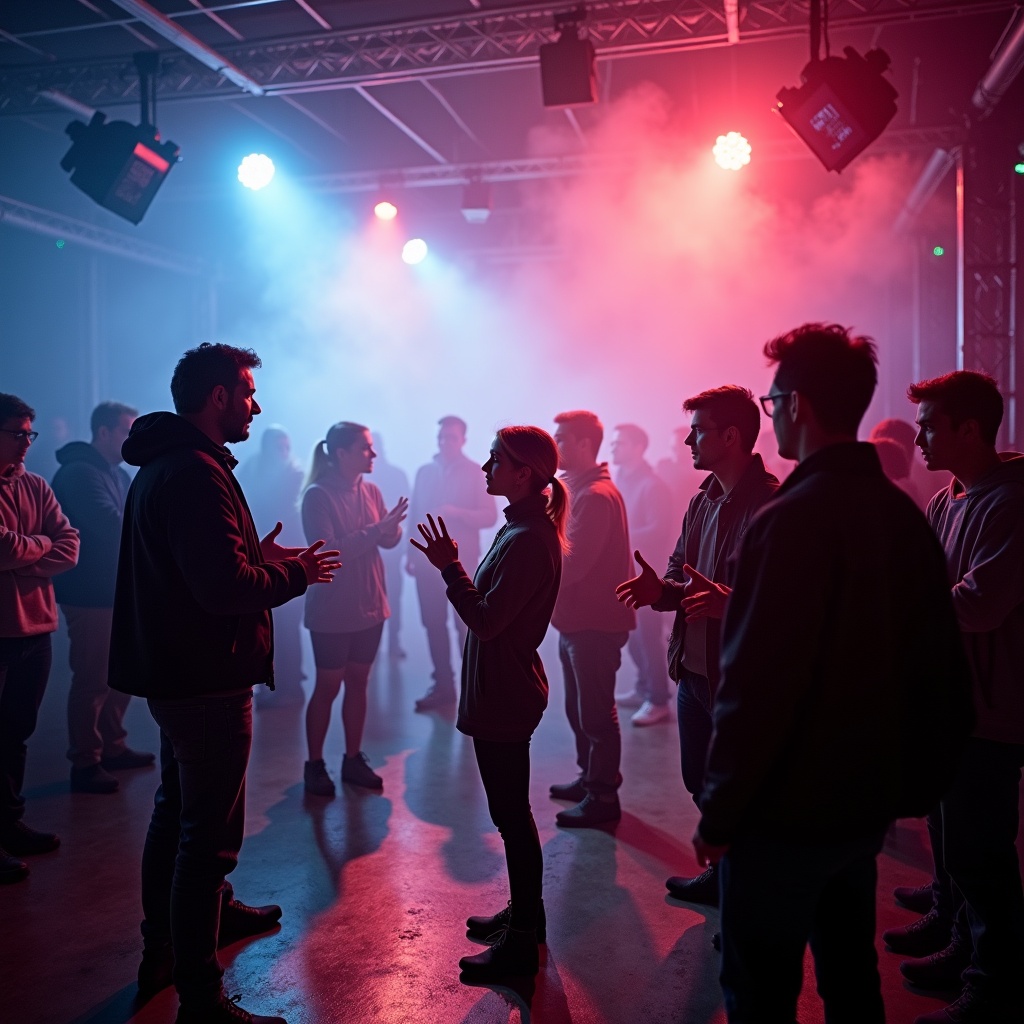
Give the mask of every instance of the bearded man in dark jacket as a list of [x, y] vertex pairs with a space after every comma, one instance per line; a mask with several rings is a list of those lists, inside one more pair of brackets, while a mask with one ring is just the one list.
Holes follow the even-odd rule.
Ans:
[[874, 344], [837, 325], [808, 324], [768, 343], [764, 354], [778, 367], [769, 393], [760, 400], [772, 420], [781, 456], [800, 463], [751, 523], [743, 539], [723, 624], [721, 663], [695, 849], [700, 863], [719, 863], [723, 960], [721, 977], [729, 1023], [795, 1020], [805, 949], [809, 941], [826, 1019], [832, 1024], [883, 1024], [885, 1018], [874, 943], [876, 862], [886, 830], [895, 817], [925, 815], [948, 784], [972, 722], [968, 671], [949, 592], [942, 550], [914, 502], [886, 479], [873, 445], [856, 441], [858, 427], [878, 381]]
[[282, 1018], [252, 1016], [224, 994], [217, 947], [273, 927], [282, 913], [278, 906], [254, 908], [235, 900], [224, 878], [236, 865], [244, 829], [245, 778], [252, 738], [252, 686], [273, 683], [273, 630], [270, 609], [304, 593], [309, 585], [330, 581], [338, 551], [322, 551], [322, 540], [304, 549], [277, 545], [280, 523], [260, 542], [243, 494], [232, 472], [236, 462], [225, 444], [247, 440], [251, 419], [260, 413], [251, 369], [262, 365], [254, 351], [206, 344], [185, 353], [175, 369], [170, 388], [177, 413], [157, 412], [136, 419], [122, 450], [127, 463], [141, 467], [127, 497], [115, 595], [109, 684], [120, 691], [145, 697], [160, 729], [161, 780], [143, 854], [142, 887], [144, 952], [139, 974], [140, 994], [150, 996], [173, 979], [180, 1001], [177, 1024], [278, 1024]]

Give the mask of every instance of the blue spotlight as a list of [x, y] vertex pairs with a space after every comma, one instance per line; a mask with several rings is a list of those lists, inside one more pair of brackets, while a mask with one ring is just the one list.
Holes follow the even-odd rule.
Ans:
[[272, 160], [264, 154], [250, 154], [244, 158], [238, 167], [237, 176], [240, 183], [247, 188], [257, 191], [269, 185], [275, 175], [275, 168]]

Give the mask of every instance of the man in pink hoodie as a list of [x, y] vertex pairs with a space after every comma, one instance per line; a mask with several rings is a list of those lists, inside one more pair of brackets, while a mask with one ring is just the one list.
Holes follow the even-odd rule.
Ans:
[[15, 883], [27, 877], [30, 869], [19, 857], [56, 850], [60, 841], [55, 834], [30, 829], [23, 821], [24, 799], [22, 795], [28, 739], [34, 731], [51, 664], [51, 635], [57, 628], [57, 611], [51, 578], [77, 564], [80, 537], [61, 510], [45, 479], [24, 469], [25, 455], [38, 434], [31, 429], [36, 412], [16, 395], [0, 393], [0, 883]]

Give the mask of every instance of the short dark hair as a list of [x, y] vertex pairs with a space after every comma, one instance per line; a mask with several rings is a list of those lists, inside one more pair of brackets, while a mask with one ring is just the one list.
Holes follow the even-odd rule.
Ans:
[[459, 417], [454, 415], [447, 415], [442, 417], [438, 421], [438, 425], [443, 428], [448, 427], [455, 427], [460, 430], [463, 437], [466, 437], [468, 430], [467, 423]]
[[34, 421], [36, 414], [34, 409], [17, 396], [6, 393], [0, 393], [0, 421], [12, 418], [23, 419], [28, 418], [30, 421]]
[[760, 412], [750, 389], [735, 385], [726, 385], [707, 390], [683, 401], [682, 409], [687, 412], [706, 410], [718, 428], [734, 427], [738, 430], [742, 447], [746, 453], [752, 452], [758, 438], [761, 424]]
[[934, 402], [944, 414], [950, 417], [951, 425], [956, 429], [966, 420], [973, 419], [978, 423], [982, 438], [987, 443], [994, 446], [1004, 413], [1004, 402], [995, 379], [986, 373], [967, 370], [957, 370], [938, 377], [910, 385], [907, 390], [907, 398], [916, 405], [923, 401]]
[[877, 357], [875, 343], [869, 337], [852, 335], [852, 329], [837, 324], [807, 323], [766, 343], [764, 353], [770, 363], [777, 364], [776, 383], [780, 391], [798, 391], [808, 402], [821, 428], [829, 434], [855, 434], [871, 400], [877, 383]]
[[630, 423], [616, 425], [615, 430], [621, 434], [625, 438], [645, 452], [649, 444], [649, 437], [647, 433], [643, 428], [636, 424]]
[[564, 426], [576, 439], [587, 439], [591, 440], [595, 456], [600, 448], [604, 434], [603, 425], [597, 416], [592, 412], [584, 410], [574, 410], [558, 414], [554, 418], [555, 423]]
[[263, 364], [254, 350], [239, 348], [224, 344], [203, 343], [196, 348], [186, 351], [175, 367], [171, 383], [171, 392], [176, 412], [180, 414], [197, 414], [202, 411], [210, 394], [219, 385], [232, 390], [237, 384], [241, 370], [258, 368]]
[[105, 401], [96, 406], [91, 415], [90, 426], [93, 438], [95, 439], [101, 426], [111, 430], [118, 426], [123, 416], [138, 417], [138, 410], [122, 403], [111, 401]]

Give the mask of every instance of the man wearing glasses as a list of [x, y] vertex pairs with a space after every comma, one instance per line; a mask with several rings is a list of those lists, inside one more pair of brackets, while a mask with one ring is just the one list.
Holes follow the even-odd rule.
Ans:
[[30, 828], [22, 819], [25, 804], [22, 794], [26, 760], [26, 742], [33, 732], [51, 667], [51, 634], [57, 629], [57, 611], [51, 578], [77, 564], [79, 539], [43, 477], [25, 471], [24, 458], [38, 434], [30, 428], [36, 412], [23, 401], [12, 394], [0, 394], [0, 883], [15, 883], [29, 876], [29, 868], [19, 857], [55, 851], [61, 842], [56, 835]]
[[769, 394], [760, 400], [772, 418], [781, 457], [800, 463], [751, 523], [742, 541], [723, 625], [720, 671], [695, 847], [699, 862], [720, 864], [722, 979], [728, 1021], [795, 1020], [806, 945], [810, 943], [825, 1017], [831, 1023], [883, 1024], [885, 1017], [874, 942], [876, 862], [888, 826], [896, 817], [925, 815], [946, 786], [972, 720], [966, 664], [953, 613], [942, 552], [926, 521], [911, 499], [886, 479], [874, 447], [855, 438], [877, 382], [875, 344], [837, 325], [808, 324], [766, 344], [765, 355], [777, 367]]
[[[690, 501], [675, 548], [663, 580], [637, 551], [641, 574], [617, 587], [618, 598], [633, 607], [651, 606], [656, 610], [676, 613], [668, 649], [669, 674], [677, 683], [677, 716], [683, 782], [699, 808], [703, 786], [705, 761], [712, 728], [711, 708], [719, 679], [718, 665], [721, 620], [730, 588], [730, 558], [755, 513], [777, 490], [780, 482], [767, 471], [760, 456], [752, 452], [760, 428], [760, 413], [749, 389], [727, 384], [686, 399], [682, 408], [693, 417], [684, 443], [690, 448], [694, 468], [710, 474]], [[695, 878], [672, 876], [665, 882], [671, 897], [689, 902], [717, 906], [719, 901], [717, 867], [712, 865]]]

